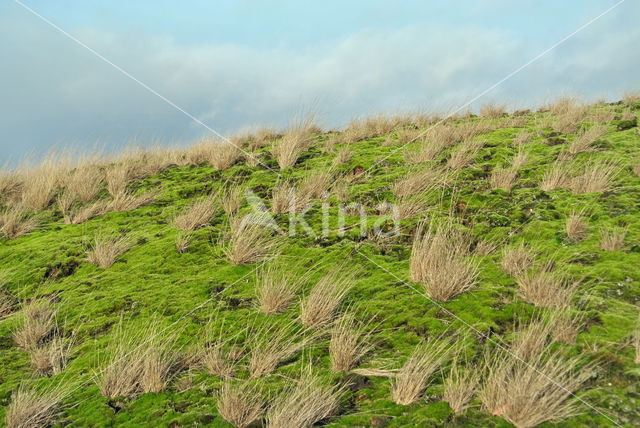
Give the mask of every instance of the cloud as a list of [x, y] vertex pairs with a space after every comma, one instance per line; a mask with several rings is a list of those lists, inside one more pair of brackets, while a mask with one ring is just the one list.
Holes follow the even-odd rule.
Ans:
[[[297, 110], [314, 104], [326, 126], [340, 126], [356, 115], [420, 109], [445, 110], [464, 103], [546, 48], [518, 37], [513, 32], [477, 27], [407, 27], [395, 29], [363, 29], [336, 41], [299, 49], [274, 48], [270, 49], [230, 44], [189, 46], [180, 45], [173, 40], [142, 33], [111, 33], [95, 28], [77, 29], [73, 34], [142, 81], [218, 131], [227, 134], [245, 126], [263, 124], [283, 126]], [[0, 39], [10, 42], [0, 44], [0, 57], [8, 59], [0, 71], [0, 80], [4, 98], [0, 106], [0, 142], [4, 154], [22, 155], [27, 150], [41, 151], [57, 142], [83, 145], [100, 140], [113, 147], [136, 137], [140, 143], [157, 138], [166, 141], [188, 141], [208, 133], [205, 129], [81, 47], [40, 22], [0, 19]], [[588, 97], [607, 95], [614, 97], [638, 84], [639, 57], [634, 54], [640, 40], [640, 29], [616, 31], [614, 26], [594, 26], [594, 31], [583, 32], [477, 102], [504, 100], [518, 106], [531, 106], [559, 93], [576, 93]]]

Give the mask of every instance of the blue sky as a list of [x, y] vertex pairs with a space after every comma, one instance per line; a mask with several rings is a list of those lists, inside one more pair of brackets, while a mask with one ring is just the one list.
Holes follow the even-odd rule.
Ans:
[[[617, 1], [404, 1], [202, 1], [180, 2], [156, 1], [25, 1], [26, 4], [216, 130], [227, 135], [242, 128], [261, 125], [285, 126], [297, 110], [313, 107], [326, 127], [342, 126], [353, 117], [380, 112], [427, 110], [443, 111], [459, 106], [611, 6]], [[185, 143], [208, 134], [207, 130], [59, 33], [11, 0], [0, 2], [0, 161], [15, 159], [56, 146], [94, 147], [97, 143], [110, 149], [128, 144]], [[617, 99], [626, 91], [640, 89], [640, 27], [640, 0], [627, 1], [473, 104], [475, 108], [487, 102], [505, 102], [515, 108], [535, 106], [561, 95], [579, 95], [587, 99]]]

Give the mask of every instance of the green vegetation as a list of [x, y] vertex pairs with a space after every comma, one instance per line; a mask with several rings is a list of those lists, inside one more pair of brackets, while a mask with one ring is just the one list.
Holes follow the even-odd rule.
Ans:
[[[563, 426], [640, 426], [640, 340], [637, 331], [640, 296], [640, 136], [637, 125], [640, 103], [634, 98], [618, 104], [582, 106], [562, 100], [542, 111], [507, 114], [499, 107], [486, 108], [483, 116], [463, 115], [434, 126], [435, 118], [376, 118], [354, 123], [342, 132], [322, 132], [309, 124], [296, 126], [285, 137], [266, 132], [232, 139], [254, 155], [247, 160], [234, 151], [209, 158], [202, 143], [193, 150], [137, 152], [112, 163], [55, 173], [50, 170], [0, 174], [0, 227], [0, 420], [19, 421], [15, 408], [7, 417], [14, 391], [36, 403], [56, 403], [37, 418], [58, 426], [229, 426], [220, 413], [242, 425], [255, 419], [273, 427], [290, 413], [306, 423], [318, 420], [333, 426], [508, 426], [509, 404], [487, 405], [505, 395], [496, 379], [517, 379], [530, 371], [523, 363], [494, 355], [515, 342], [523, 325], [542, 319], [568, 323], [576, 335], [544, 328], [550, 359], [538, 355], [530, 359], [558, 375], [557, 384], [576, 387], [576, 395], [593, 407], [575, 401], [577, 410], [554, 403], [559, 414], [530, 417], [536, 423], [548, 420]], [[274, 188], [279, 188], [280, 208], [273, 216], [282, 233], [239, 226], [240, 219], [254, 211], [240, 189], [269, 208]], [[424, 259], [419, 274], [411, 272], [413, 236], [427, 231], [447, 242], [420, 244], [423, 251], [437, 247], [452, 260]], [[313, 203], [302, 217], [316, 235], [290, 220], [284, 184], [302, 189], [299, 196]], [[395, 235], [377, 237], [374, 226], [393, 231], [392, 204], [399, 203], [402, 213]], [[35, 363], [32, 348], [58, 349], [65, 356]], [[399, 399], [399, 387], [424, 375], [424, 382]], [[255, 353], [278, 362], [274, 368], [255, 368]], [[28, 346], [15, 343], [27, 324], [34, 330]], [[340, 347], [346, 354], [339, 370], [329, 350]], [[115, 199], [145, 195], [139, 202], [116, 207]], [[86, 216], [69, 222], [60, 206]], [[339, 205], [358, 204], [346, 209], [345, 225], [339, 225]], [[89, 188], [65, 203], [63, 198], [82, 185]], [[453, 284], [460, 269], [469, 269], [462, 285]], [[444, 348], [427, 353], [424, 347], [433, 342]], [[41, 389], [46, 399], [30, 396], [31, 388]], [[528, 391], [527, 385], [510, 385], [509, 391]], [[434, 290], [439, 281], [456, 291]], [[279, 141], [294, 142], [291, 151], [278, 145]], [[577, 372], [569, 379], [563, 361]], [[496, 365], [511, 360], [512, 372]], [[47, 192], [39, 196], [31, 179]], [[360, 210], [366, 210], [367, 221], [360, 223]], [[493, 384], [480, 393], [488, 377]], [[431, 225], [447, 233], [431, 233]], [[442, 395], [455, 405], [455, 414]]]

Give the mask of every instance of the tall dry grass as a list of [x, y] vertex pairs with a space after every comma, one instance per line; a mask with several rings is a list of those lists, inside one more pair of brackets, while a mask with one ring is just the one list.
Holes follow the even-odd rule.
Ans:
[[604, 192], [610, 190], [613, 182], [619, 171], [617, 163], [604, 161], [606, 162], [589, 162], [585, 167], [584, 172], [572, 178], [569, 186], [574, 194], [587, 193]]
[[497, 189], [499, 188], [509, 192], [516, 183], [517, 175], [517, 168], [510, 166], [512, 167], [500, 168], [495, 168], [489, 178], [489, 184], [491, 189]]
[[490, 119], [494, 119], [501, 118], [506, 112], [506, 105], [491, 104], [487, 104], [482, 106], [480, 110], [480, 116]]
[[595, 125], [590, 128], [580, 133], [571, 143], [568, 148], [568, 153], [573, 156], [574, 156], [580, 153], [591, 151], [593, 145], [596, 141], [608, 133], [605, 127], [600, 125]]
[[587, 230], [588, 224], [581, 212], [576, 212], [574, 211], [567, 217], [565, 225], [565, 231], [567, 235], [568, 240], [575, 243], [584, 239], [587, 235]]
[[258, 271], [256, 286], [256, 296], [260, 312], [267, 314], [274, 314], [283, 312], [288, 309], [302, 285], [306, 280], [306, 275], [301, 275], [289, 266], [285, 266], [282, 262], [273, 263], [273, 262]]
[[562, 309], [568, 307], [579, 285], [578, 283], [572, 283], [553, 272], [544, 271], [536, 272], [531, 271], [517, 277], [518, 291], [521, 297], [526, 301], [537, 306], [549, 307], [553, 308]]
[[266, 259], [275, 249], [278, 243], [265, 226], [265, 218], [254, 215], [248, 215], [244, 217], [230, 217], [229, 222], [230, 231], [224, 251], [232, 264], [237, 265], [260, 262]]
[[303, 200], [307, 200], [315, 198], [320, 198], [324, 196], [333, 180], [333, 173], [331, 170], [323, 169], [313, 171], [303, 179], [298, 187], [297, 197]]
[[297, 329], [294, 324], [290, 324], [283, 327], [274, 326], [261, 328], [252, 334], [249, 341], [249, 347], [250, 349], [248, 367], [251, 378], [262, 377], [275, 371], [279, 364], [292, 357], [305, 346], [309, 343], [310, 339]]
[[449, 341], [443, 340], [431, 340], [423, 344], [418, 345], [399, 371], [395, 376], [392, 385], [392, 398], [395, 403], [402, 405], [410, 405], [416, 402], [420, 397], [427, 386], [427, 382], [431, 376], [439, 370], [443, 363], [449, 359], [453, 352], [452, 345]]
[[247, 381], [243, 381], [235, 383], [228, 381], [224, 383], [216, 397], [216, 407], [221, 417], [228, 422], [239, 428], [244, 428], [250, 425], [255, 421], [261, 418], [267, 405], [261, 395], [261, 391], [253, 384]]
[[570, 187], [571, 179], [567, 165], [556, 161], [552, 166], [545, 171], [540, 186], [541, 190], [546, 191], [550, 191], [559, 188], [565, 188]]
[[46, 427], [55, 425], [62, 409], [62, 400], [68, 393], [70, 387], [60, 384], [51, 387], [38, 389], [21, 384], [11, 395], [11, 401], [6, 409], [5, 418], [7, 428], [31, 428]]
[[313, 374], [310, 368], [304, 369], [300, 379], [288, 387], [276, 397], [266, 415], [266, 427], [271, 428], [288, 428], [309, 427], [333, 415], [338, 409], [341, 395], [344, 391], [344, 387], [328, 384], [317, 375]]
[[271, 151], [272, 154], [277, 161], [280, 168], [282, 169], [294, 166], [301, 154], [309, 148], [313, 140], [313, 133], [317, 131], [313, 115], [308, 115], [305, 117], [299, 117], [294, 119], [291, 125], [282, 138], [278, 141], [274, 142]]
[[127, 186], [134, 176], [134, 172], [131, 165], [128, 163], [124, 162], [122, 163], [114, 164], [107, 168], [105, 172], [105, 180], [107, 184], [107, 190], [110, 195], [115, 198], [122, 194], [124, 194]]
[[227, 215], [234, 215], [241, 209], [244, 193], [242, 188], [238, 186], [234, 186], [227, 189], [221, 194], [221, 204], [224, 210]]
[[416, 164], [434, 161], [444, 147], [440, 142], [423, 137], [419, 139], [419, 145], [415, 148], [410, 148], [404, 152], [404, 157], [407, 163], [412, 164]]
[[580, 413], [578, 402], [572, 395], [594, 374], [594, 366], [584, 365], [580, 357], [566, 358], [557, 353], [542, 352], [527, 362], [520, 361], [511, 355], [497, 351], [488, 359], [487, 368], [480, 396], [483, 406], [490, 414], [504, 419], [518, 427], [533, 427], [545, 422], [557, 423]]
[[447, 378], [444, 381], [444, 388], [443, 401], [447, 402], [454, 413], [458, 415], [463, 413], [470, 407], [469, 403], [476, 391], [478, 386], [480, 377], [478, 372], [472, 369], [467, 369], [461, 373], [458, 367], [456, 358], [452, 363], [452, 367]]
[[449, 159], [448, 158], [447, 165], [448, 167], [454, 169], [462, 169], [467, 167], [472, 164], [474, 159], [477, 155], [479, 151], [480, 147], [480, 143], [475, 141], [470, 141], [468, 140], [461, 144], [456, 151], [454, 151]]
[[355, 273], [347, 271], [343, 266], [342, 268], [331, 271], [325, 275], [316, 283], [307, 296], [301, 303], [301, 307], [300, 320], [305, 326], [313, 328], [318, 328], [327, 324], [332, 321], [338, 308], [354, 285]]
[[35, 300], [24, 305], [22, 311], [22, 322], [14, 332], [13, 337], [17, 345], [26, 350], [34, 350], [40, 347], [44, 342], [52, 333], [55, 327], [56, 311], [52, 309], [47, 301], [43, 300]]
[[417, 171], [411, 172], [396, 182], [393, 186], [392, 191], [396, 197], [404, 197], [428, 191], [429, 190], [446, 186], [451, 176], [449, 173], [440, 169], [432, 168], [427, 168]]
[[92, 165], [88, 165], [79, 167], [69, 173], [65, 180], [65, 191], [68, 192], [73, 199], [82, 202], [88, 202], [94, 199], [102, 189], [103, 184], [104, 174], [98, 166]]
[[9, 239], [15, 239], [36, 229], [38, 225], [37, 219], [31, 216], [26, 210], [19, 206], [15, 206], [10, 208], [9, 208], [0, 214], [0, 230], [3, 236]]
[[534, 256], [528, 247], [523, 241], [517, 246], [504, 248], [502, 252], [501, 268], [511, 276], [516, 277], [527, 271], [533, 264]]
[[353, 315], [348, 313], [341, 316], [333, 325], [331, 329], [331, 336], [329, 346], [329, 351], [331, 367], [334, 372], [347, 372], [357, 367], [361, 359], [372, 349], [371, 338], [371, 332], [367, 332], [368, 324], [363, 325], [357, 322]]
[[601, 235], [600, 248], [605, 251], [618, 251], [623, 247], [625, 238], [627, 233], [627, 228], [613, 228], [611, 229], [605, 229], [601, 230]]
[[414, 239], [410, 259], [410, 273], [412, 281], [422, 283], [428, 296], [437, 301], [446, 301], [460, 294], [474, 286], [478, 273], [478, 264], [468, 256], [470, 243], [467, 237], [465, 236], [450, 223], [444, 223], [437, 228], [435, 223], [431, 222], [426, 231], [423, 223], [418, 227]]
[[215, 202], [216, 196], [211, 195], [196, 201], [173, 219], [173, 226], [185, 231], [192, 231], [205, 226], [209, 223], [216, 210]]
[[116, 236], [112, 237], [96, 235], [94, 242], [90, 249], [87, 252], [88, 260], [90, 263], [100, 267], [106, 269], [112, 266], [117, 258], [119, 256], [123, 254], [131, 248], [132, 244], [131, 240], [125, 236]]

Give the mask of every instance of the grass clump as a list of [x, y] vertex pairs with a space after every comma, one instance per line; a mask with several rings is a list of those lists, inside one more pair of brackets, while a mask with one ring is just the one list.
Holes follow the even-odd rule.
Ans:
[[533, 255], [527, 246], [522, 242], [517, 246], [504, 248], [502, 252], [501, 268], [511, 276], [516, 277], [527, 271], [533, 264], [534, 259]]
[[441, 366], [451, 355], [453, 351], [451, 343], [447, 341], [430, 341], [426, 343], [418, 345], [395, 377], [392, 386], [392, 398], [395, 403], [402, 405], [408, 405], [412, 404], [418, 400], [427, 386], [427, 381]]
[[38, 225], [37, 220], [29, 215], [25, 210], [17, 206], [8, 209], [0, 215], [0, 230], [5, 237], [9, 239], [15, 239], [32, 231], [35, 230]]
[[601, 240], [599, 245], [602, 250], [607, 251], [618, 251], [623, 247], [625, 238], [627, 233], [627, 230], [623, 228], [614, 228], [612, 229], [605, 229], [601, 230]]
[[278, 366], [282, 362], [292, 357], [308, 343], [310, 339], [303, 337], [296, 337], [302, 334], [296, 329], [294, 324], [290, 324], [279, 328], [275, 326], [267, 327], [263, 327], [253, 334], [250, 340], [249, 369], [250, 377], [257, 378], [272, 373]]
[[329, 348], [329, 352], [332, 370], [335, 372], [347, 372], [355, 368], [358, 364], [363, 356], [372, 349], [370, 338], [371, 334], [366, 332], [364, 327], [357, 323], [353, 315], [345, 314], [338, 319], [332, 327]]
[[584, 218], [584, 216], [579, 213], [573, 212], [568, 217], [566, 221], [565, 230], [568, 238], [570, 242], [577, 242], [583, 240], [587, 235], [587, 223]]
[[518, 290], [519, 294], [524, 300], [537, 306], [549, 307], [554, 308], [561, 309], [569, 306], [572, 298], [577, 288], [577, 283], [570, 284], [565, 280], [559, 278], [554, 272], [541, 271], [539, 272], [528, 272], [522, 275], [517, 278]]
[[274, 314], [283, 312], [287, 310], [295, 297], [296, 294], [306, 279], [304, 275], [300, 275], [289, 268], [280, 263], [273, 263], [264, 268], [260, 269], [258, 273], [256, 287], [256, 296], [260, 312], [267, 314]]
[[275, 248], [277, 243], [270, 233], [266, 230], [261, 217], [248, 215], [244, 217], [231, 217], [229, 222], [230, 228], [230, 232], [227, 245], [224, 251], [232, 264], [237, 265], [260, 262], [266, 259]]
[[435, 300], [444, 302], [466, 291], [474, 286], [478, 273], [477, 263], [468, 257], [469, 243], [462, 233], [454, 228], [452, 224], [444, 224], [437, 229], [432, 221], [425, 232], [423, 223], [419, 226], [414, 238], [410, 259], [410, 273], [412, 281], [422, 283], [428, 296]]
[[333, 320], [336, 311], [341, 303], [354, 285], [354, 274], [340, 270], [335, 270], [322, 277], [311, 290], [308, 296], [301, 303], [301, 311], [300, 318], [303, 324], [308, 327], [317, 328], [325, 325]]
[[173, 223], [174, 226], [184, 231], [192, 231], [207, 225], [209, 223], [215, 212], [214, 197], [209, 196], [194, 203], [180, 214], [174, 218]]
[[262, 417], [265, 407], [265, 403], [261, 396], [260, 390], [254, 385], [246, 381], [234, 383], [227, 381], [223, 385], [216, 397], [216, 406], [219, 413], [223, 419], [239, 428], [243, 428]]
[[444, 381], [444, 389], [443, 400], [448, 403], [453, 412], [457, 415], [464, 413], [470, 407], [469, 403], [477, 389], [480, 377], [478, 372], [467, 370], [461, 373], [456, 362], [455, 358], [448, 376]]
[[67, 394], [67, 388], [60, 386], [44, 389], [37, 389], [28, 387], [24, 385], [20, 385], [11, 395], [11, 400], [6, 410], [5, 419], [8, 428], [34, 428], [50, 426], [54, 425], [60, 413], [62, 400]]
[[113, 265], [117, 257], [125, 253], [132, 246], [131, 241], [128, 237], [124, 236], [110, 237], [97, 235], [91, 248], [87, 252], [88, 260], [90, 263], [100, 267], [106, 269]]
[[35, 300], [23, 306], [22, 314], [23, 322], [15, 331], [13, 337], [17, 345], [26, 350], [36, 350], [51, 334], [55, 326], [56, 311], [50, 307], [49, 303], [43, 300]]

